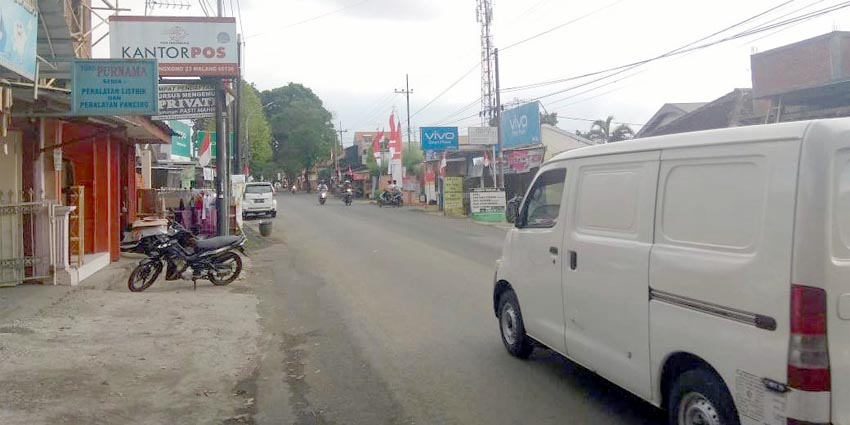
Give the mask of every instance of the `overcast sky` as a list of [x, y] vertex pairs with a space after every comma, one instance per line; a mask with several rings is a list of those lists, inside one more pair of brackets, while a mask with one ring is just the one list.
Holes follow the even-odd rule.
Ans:
[[[246, 41], [245, 78], [264, 90], [297, 81], [313, 89], [349, 132], [345, 139], [349, 143], [353, 131], [370, 131], [387, 126], [387, 119], [394, 106], [401, 116], [406, 113], [405, 97], [392, 92], [404, 88], [405, 73], [410, 74], [411, 112], [416, 112], [480, 62], [480, 28], [476, 20], [476, 0], [224, 0], [227, 16], [239, 16]], [[646, 59], [683, 46], [782, 3], [789, 4], [709, 41], [774, 20], [781, 20], [841, 3], [837, 0], [724, 0], [702, 1], [660, 0], [494, 0], [493, 42], [500, 49], [501, 86], [505, 88], [570, 77]], [[738, 87], [751, 87], [749, 56], [753, 51], [762, 51], [839, 29], [850, 29], [850, 7], [825, 16], [671, 58], [659, 60], [608, 79], [569, 90], [598, 76], [532, 89], [503, 93], [502, 102], [531, 99], [558, 91], [566, 91], [540, 100], [548, 112], [557, 111], [561, 119], [559, 126], [567, 130], [587, 130], [590, 122], [565, 118], [591, 119], [614, 115], [618, 121], [642, 125], [665, 102], [711, 101]], [[480, 97], [481, 73], [477, 68], [444, 95], [412, 118], [413, 127], [433, 125], [453, 116], [451, 124], [462, 127], [480, 124], [477, 117], [458, 120], [478, 113], [479, 105], [460, 111]], [[193, 7], [184, 12], [157, 8], [155, 15], [191, 14], [204, 15], [199, 0], [186, 0]], [[120, 5], [142, 15], [144, 0], [122, 0]], [[575, 22], [513, 47], [507, 46], [578, 18]], [[109, 55], [106, 41], [94, 50], [99, 57]]]

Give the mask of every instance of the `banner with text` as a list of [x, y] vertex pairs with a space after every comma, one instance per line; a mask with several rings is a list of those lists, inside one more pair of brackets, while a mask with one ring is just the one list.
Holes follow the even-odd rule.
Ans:
[[464, 216], [463, 199], [463, 177], [445, 177], [443, 180], [443, 207], [445, 214], [453, 216]]
[[498, 128], [494, 127], [468, 127], [468, 145], [498, 145]]
[[216, 101], [215, 90], [213, 86], [203, 84], [160, 85], [158, 97], [159, 101], [159, 115], [152, 117], [155, 120], [167, 120], [186, 119], [209, 118], [215, 116]]
[[10, 70], [30, 80], [35, 80], [38, 30], [38, 11], [34, 0], [0, 0], [0, 51], [0, 66]]
[[506, 203], [505, 193], [503, 189], [491, 188], [473, 188], [470, 194], [470, 212], [474, 214], [477, 213], [497, 213], [505, 211]]
[[504, 170], [504, 174], [517, 174], [526, 173], [539, 166], [543, 163], [545, 151], [545, 148], [535, 148], [533, 149], [526, 149], [507, 151], [504, 154], [507, 165]]
[[133, 16], [111, 15], [109, 19], [110, 53], [112, 58], [133, 59], [158, 59], [160, 76], [205, 76], [234, 77], [239, 75], [237, 50], [237, 34], [236, 19], [232, 17], [178, 17], [156, 16]]
[[536, 145], [541, 143], [540, 106], [539, 102], [532, 102], [503, 112], [500, 117], [502, 148], [520, 147], [525, 146]]
[[420, 129], [421, 141], [421, 149], [426, 151], [431, 150], [438, 151], [458, 149], [459, 138], [458, 129], [457, 127], [423, 127]]
[[176, 159], [191, 160], [192, 156], [191, 141], [191, 127], [187, 124], [181, 121], [168, 121], [167, 124], [176, 134], [172, 136], [171, 143], [171, 153], [172, 157], [179, 157]]
[[155, 60], [83, 59], [73, 61], [71, 70], [72, 88], [72, 114], [90, 116], [129, 115], [157, 115], [158, 72]]

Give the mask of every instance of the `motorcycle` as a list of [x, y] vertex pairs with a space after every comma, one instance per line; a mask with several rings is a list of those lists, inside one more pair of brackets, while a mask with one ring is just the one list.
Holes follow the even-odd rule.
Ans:
[[141, 260], [128, 277], [128, 287], [131, 292], [142, 292], [153, 284], [162, 272], [164, 264], [167, 264], [166, 280], [191, 280], [196, 289], [197, 280], [210, 280], [215, 286], [225, 286], [236, 280], [242, 271], [242, 259], [234, 250], [244, 251], [243, 246], [246, 241], [245, 236], [223, 236], [204, 239], [199, 239], [177, 222], [165, 220], [149, 220], [133, 226], [132, 237], [136, 242], [135, 246], [130, 242], [122, 243], [122, 250], [146, 254], [147, 258]]
[[320, 192], [319, 197], [319, 201], [320, 205], [324, 205], [326, 201], [328, 193], [326, 190], [324, 190]]
[[343, 199], [346, 206], [351, 206], [352, 204], [353, 195], [353, 191], [351, 188], [347, 188], [344, 193], [343, 195]]
[[296, 193], [297, 189], [295, 185], [292, 185], [290, 189], [291, 193], [294, 194]]
[[377, 204], [378, 202], [379, 207], [387, 206], [402, 207], [403, 203], [402, 193], [399, 191], [384, 191], [378, 199]]

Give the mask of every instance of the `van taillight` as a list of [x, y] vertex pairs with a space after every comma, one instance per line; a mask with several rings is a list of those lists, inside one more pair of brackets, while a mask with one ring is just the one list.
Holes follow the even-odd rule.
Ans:
[[826, 327], [827, 314], [826, 309], [826, 292], [822, 289], [798, 285], [792, 285], [791, 294], [791, 309], [790, 338], [788, 362], [788, 385], [793, 388], [805, 391], [830, 391], [830, 375]]

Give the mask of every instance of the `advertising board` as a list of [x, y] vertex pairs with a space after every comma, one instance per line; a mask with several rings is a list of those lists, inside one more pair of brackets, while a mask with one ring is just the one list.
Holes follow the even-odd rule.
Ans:
[[502, 143], [502, 148], [520, 147], [525, 146], [536, 145], [542, 143], [541, 138], [541, 132], [539, 106], [539, 102], [532, 102], [515, 108], [504, 111], [501, 115], [500, 120], [502, 131], [501, 135]]
[[157, 100], [158, 82], [156, 60], [77, 59], [73, 62], [71, 68], [72, 90], [72, 114], [90, 116], [127, 115], [157, 115], [158, 104]]
[[216, 99], [214, 86], [202, 84], [165, 84], [159, 86], [158, 102], [159, 106], [159, 114], [151, 119], [158, 120], [167, 120], [208, 118], [215, 117]]
[[423, 127], [420, 129], [421, 137], [421, 149], [426, 151], [431, 150], [438, 151], [454, 149], [458, 149], [459, 138], [458, 129], [457, 127]]

